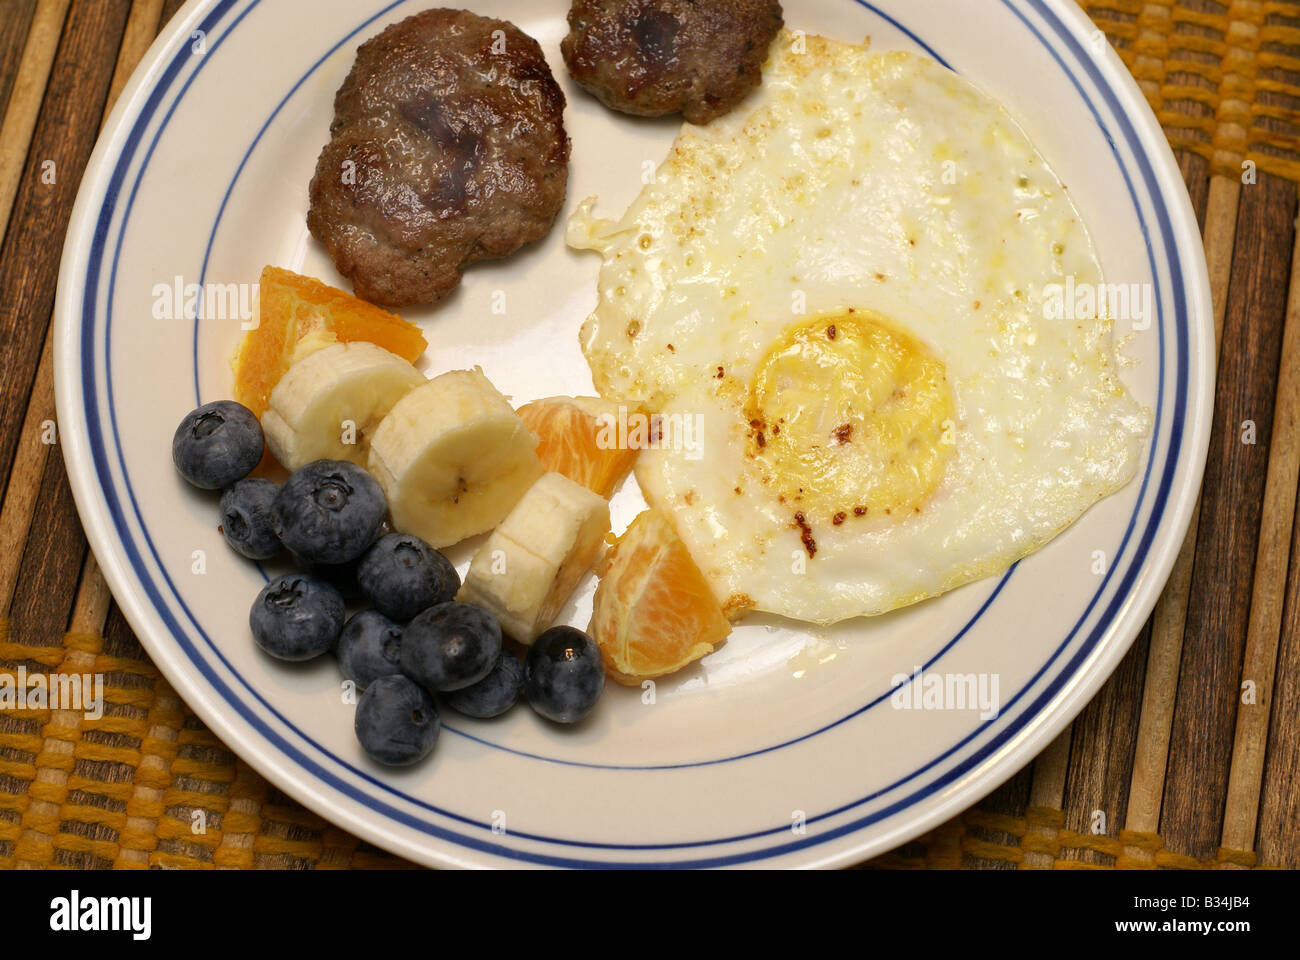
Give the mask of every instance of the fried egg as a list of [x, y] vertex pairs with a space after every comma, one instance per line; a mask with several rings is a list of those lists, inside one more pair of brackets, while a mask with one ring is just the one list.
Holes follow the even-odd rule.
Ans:
[[620, 221], [596, 220], [587, 201], [570, 222], [569, 243], [602, 254], [598, 306], [582, 327], [581, 344], [602, 397], [657, 414], [656, 442], [637, 459], [636, 478], [649, 503], [665, 511], [730, 614], [755, 609], [820, 624], [885, 612], [1002, 571], [1053, 538], [1096, 502], [1127, 484], [1137, 470], [1151, 414], [1128, 393], [1118, 374], [1111, 319], [1048, 319], [1052, 285], [1103, 283], [1100, 265], [1087, 231], [1062, 184], [1007, 111], [968, 82], [927, 58], [786, 32], [776, 42], [751, 109], [704, 127], [685, 126], [666, 160]]

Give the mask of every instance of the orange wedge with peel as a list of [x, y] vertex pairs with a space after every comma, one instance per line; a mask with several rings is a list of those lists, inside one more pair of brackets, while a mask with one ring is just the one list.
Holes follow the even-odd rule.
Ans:
[[259, 287], [259, 321], [257, 327], [247, 332], [231, 362], [234, 372], [234, 398], [260, 417], [268, 405], [270, 393], [291, 364], [312, 350], [337, 342], [369, 341], [415, 364], [428, 345], [419, 328], [398, 316], [315, 279], [269, 265], [262, 271]]
[[593, 612], [588, 631], [601, 649], [608, 674], [619, 683], [632, 684], [673, 673], [713, 651], [729, 634], [731, 626], [718, 600], [669, 521], [658, 510], [650, 509], [638, 515], [597, 566], [599, 580], [593, 601]]

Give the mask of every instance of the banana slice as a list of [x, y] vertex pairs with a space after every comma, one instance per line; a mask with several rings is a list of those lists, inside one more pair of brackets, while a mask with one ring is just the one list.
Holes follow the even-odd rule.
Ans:
[[505, 517], [544, 470], [535, 450], [538, 440], [479, 369], [444, 373], [403, 396], [376, 429], [370, 445], [369, 470], [385, 489], [395, 528], [420, 537], [438, 549], [492, 529]]
[[268, 447], [279, 462], [291, 472], [317, 459], [347, 460], [362, 466], [367, 462], [372, 432], [399, 399], [426, 380], [411, 363], [370, 342], [359, 341], [326, 345], [302, 357], [290, 366], [270, 394], [268, 409], [262, 415], [261, 422]]
[[583, 575], [595, 564], [610, 526], [608, 501], [559, 473], [550, 472], [536, 481], [475, 555], [457, 599], [484, 607], [497, 617], [505, 633], [527, 645], [551, 625]]

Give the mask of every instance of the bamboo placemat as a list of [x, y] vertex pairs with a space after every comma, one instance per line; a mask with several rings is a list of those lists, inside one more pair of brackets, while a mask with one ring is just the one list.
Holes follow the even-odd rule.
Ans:
[[[1221, 360], [1213, 434], [1201, 505], [1168, 586], [1150, 621], [1115, 674], [1069, 729], [1029, 766], [973, 809], [868, 866], [890, 868], [1300, 867], [1300, 731], [1300, 526], [1294, 523], [1300, 466], [1300, 283], [1296, 282], [1295, 221], [1300, 170], [1300, 3], [1269, 0], [1095, 0], [1083, 4], [1141, 83], [1175, 148], [1203, 231], [1211, 273]], [[0, 410], [0, 475], [7, 479], [0, 516], [0, 671], [104, 673], [108, 706], [99, 721], [61, 710], [0, 711], [0, 867], [356, 868], [409, 866], [319, 819], [269, 785], [202, 726], [150, 663], [111, 599], [79, 525], [57, 444], [49, 326], [64, 229], [101, 121], [151, 40], [181, 5], [179, 0], [0, 0]], [[1242, 443], [1250, 420], [1257, 443]]]

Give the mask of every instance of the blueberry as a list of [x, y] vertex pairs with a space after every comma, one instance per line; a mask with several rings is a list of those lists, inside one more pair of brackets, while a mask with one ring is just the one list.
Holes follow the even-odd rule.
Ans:
[[220, 502], [221, 530], [228, 544], [244, 557], [255, 560], [269, 559], [280, 551], [281, 544], [273, 529], [271, 506], [279, 490], [279, 485], [267, 479], [247, 478], [233, 484], [223, 492]]
[[448, 602], [427, 609], [414, 618], [405, 628], [401, 650], [402, 672], [431, 691], [445, 692], [464, 688], [481, 680], [492, 670], [501, 652], [502, 635], [499, 623], [487, 610], [465, 603]]
[[304, 561], [314, 564], [343, 564], [358, 557], [379, 537], [387, 510], [386, 500], [378, 482], [361, 467], [346, 461], [317, 460], [299, 469], [283, 485], [273, 505], [275, 531], [287, 548]]
[[428, 693], [411, 680], [401, 675], [380, 677], [367, 688], [358, 703], [355, 714], [354, 727], [357, 737], [366, 753], [378, 762], [390, 765], [409, 765], [425, 757], [433, 748], [440, 730], [440, 719], [435, 705]]
[[249, 621], [255, 640], [264, 651], [277, 658], [290, 661], [307, 661], [328, 651], [338, 637], [344, 622], [345, 604], [339, 593], [323, 581], [298, 573], [292, 573], [273, 579], [260, 592], [250, 612]]
[[360, 688], [364, 689], [381, 677], [400, 674], [400, 650], [403, 628], [376, 610], [365, 610], [354, 615], [345, 624], [335, 646], [335, 650], [342, 672]]
[[221, 400], [208, 403], [190, 412], [181, 422], [173, 435], [172, 452], [174, 464], [183, 477], [192, 484], [203, 489], [219, 490], [245, 477], [259, 464], [263, 454], [264, 438], [257, 417], [245, 407], [233, 401]]
[[419, 538], [408, 534], [391, 533], [378, 540], [364, 555], [357, 571], [358, 584], [377, 609], [394, 620], [405, 622], [429, 607], [452, 600], [460, 586], [460, 578], [454, 566], [440, 553]]
[[557, 626], [544, 632], [536, 638], [527, 655], [524, 668], [524, 691], [534, 709], [543, 716], [560, 723], [572, 723], [582, 719], [592, 711], [604, 689], [605, 671], [601, 653], [596, 643], [584, 632], [570, 626]]
[[447, 703], [457, 711], [468, 716], [483, 719], [493, 718], [506, 712], [517, 702], [523, 683], [523, 665], [515, 655], [507, 650], [503, 650], [497, 663], [488, 675], [476, 683], [451, 693], [447, 698]]

